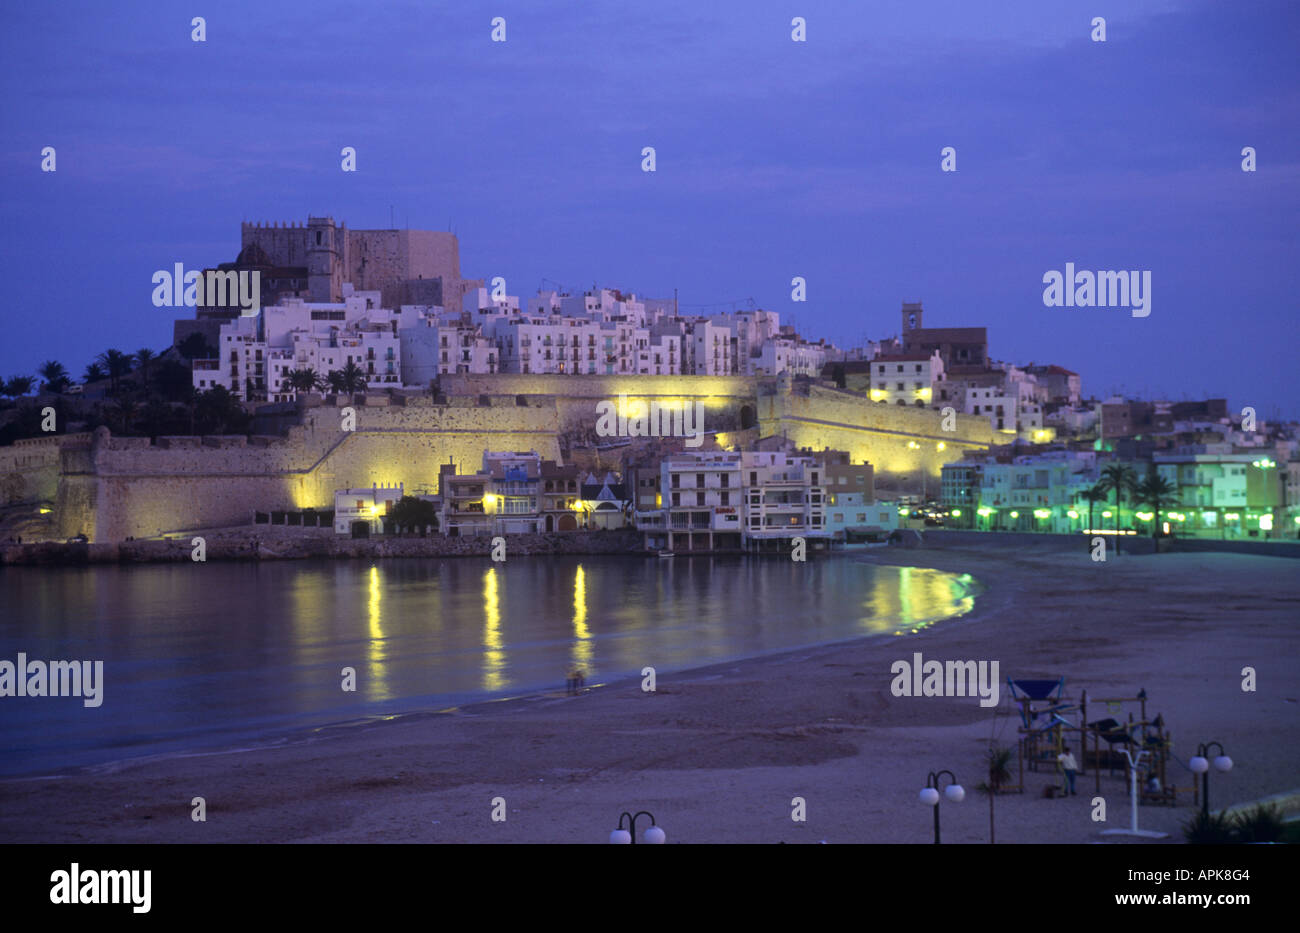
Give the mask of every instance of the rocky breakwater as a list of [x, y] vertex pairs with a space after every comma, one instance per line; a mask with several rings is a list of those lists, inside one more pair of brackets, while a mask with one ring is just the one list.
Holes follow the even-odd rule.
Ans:
[[[281, 529], [251, 528], [200, 532], [161, 539], [140, 539], [113, 544], [39, 542], [4, 546], [0, 551], [0, 565], [82, 565], [96, 563], [141, 563], [194, 561], [200, 553], [203, 560], [233, 560], [421, 558], [491, 556], [492, 537], [449, 537], [438, 535], [423, 537], [382, 536], [366, 539], [351, 539], [324, 529], [285, 534]], [[640, 534], [630, 530], [505, 535], [507, 557], [551, 555], [645, 555]]]

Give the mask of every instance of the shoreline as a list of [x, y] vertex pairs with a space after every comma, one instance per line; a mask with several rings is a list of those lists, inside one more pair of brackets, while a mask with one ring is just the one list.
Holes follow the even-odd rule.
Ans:
[[[456, 714], [474, 715], [519, 704], [567, 698], [557, 683], [554, 688], [536, 689], [499, 696], [483, 696], [467, 702], [434, 708], [420, 707], [313, 725], [291, 726], [269, 732], [261, 739], [245, 738], [236, 744], [222, 744], [146, 754], [42, 772], [27, 772], [0, 777], [0, 784], [48, 779], [55, 780], [118, 772], [126, 768], [177, 759], [234, 754], [327, 740], [335, 734], [346, 735], [350, 730]], [[716, 676], [725, 668], [766, 660], [777, 661], [802, 653], [826, 651], [885, 639], [885, 634], [860, 635], [695, 664], [679, 670], [665, 669], [656, 673], [661, 676], [691, 679]], [[917, 631], [969, 620], [981, 611], [981, 598], [988, 591], [977, 578], [961, 583], [967, 595], [974, 599], [974, 608], [924, 622]], [[624, 688], [640, 683], [640, 674], [625, 673], [613, 676], [608, 680], [589, 684], [580, 696], [611, 688]], [[837, 555], [851, 558], [860, 555]]]
[[[643, 695], [636, 682], [610, 682], [579, 697], [536, 695], [366, 723], [318, 740], [249, 751], [126, 765], [113, 773], [0, 782], [0, 836], [11, 841], [180, 842], [542, 842], [603, 841], [618, 810], [634, 804], [656, 812], [673, 842], [928, 842], [929, 815], [915, 801], [927, 769], [951, 768], [969, 789], [966, 803], [943, 808], [946, 842], [988, 842], [987, 798], [976, 790], [988, 741], [1015, 742], [1007, 705], [983, 711], [972, 699], [890, 697], [889, 662], [919, 649], [929, 658], [998, 658], [1005, 677], [1066, 676], [1067, 695], [1130, 695], [1144, 687], [1173, 730], [1175, 756], [1184, 762], [1197, 741], [1222, 740], [1238, 767], [1210, 782], [1213, 808], [1289, 791], [1300, 773], [1300, 671], [1295, 670], [1297, 588], [1290, 560], [1230, 554], [1133, 555], [1095, 566], [1084, 553], [989, 547], [878, 551], [866, 561], [970, 574], [984, 588], [972, 611], [921, 633], [924, 640], [901, 649], [892, 638], [867, 637], [661, 675], [656, 693]], [[1025, 772], [1025, 793], [997, 797], [997, 842], [1112, 842], [1089, 817], [1095, 775], [1080, 777], [1080, 797], [1049, 802], [1038, 793], [1060, 777]], [[1178, 807], [1140, 807], [1140, 822], [1179, 843], [1192, 798], [1180, 793]], [[1112, 827], [1128, 824], [1123, 781], [1101, 774]], [[1258, 693], [1242, 693], [1239, 672], [1245, 662], [1259, 667]], [[193, 824], [186, 805], [206, 789], [208, 821]], [[490, 800], [499, 794], [509, 802], [508, 822], [490, 821]], [[808, 800], [808, 822], [791, 822], [790, 801], [795, 794]], [[1170, 781], [1183, 786], [1187, 776], [1171, 761]]]

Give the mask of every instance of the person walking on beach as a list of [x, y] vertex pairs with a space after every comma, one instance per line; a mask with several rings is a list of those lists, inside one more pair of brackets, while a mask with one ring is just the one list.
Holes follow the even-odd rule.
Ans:
[[1078, 769], [1077, 761], [1071, 753], [1068, 745], [1063, 745], [1061, 753], [1057, 757], [1066, 779], [1068, 787], [1063, 787], [1063, 792], [1073, 795], [1078, 795], [1075, 786], [1075, 779]]

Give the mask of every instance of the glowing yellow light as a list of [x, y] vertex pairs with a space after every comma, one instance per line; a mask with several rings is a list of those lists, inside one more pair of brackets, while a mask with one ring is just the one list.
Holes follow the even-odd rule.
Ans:
[[917, 442], [909, 440], [906, 446], [910, 449], [915, 449], [919, 448], [919, 444]]
[[583, 511], [584, 505], [582, 500], [575, 500], [572, 506], [572, 508], [575, 512], [579, 512]]
[[53, 511], [49, 508], [43, 507], [39, 509], [39, 514], [49, 514]]
[[900, 516], [905, 516], [909, 515], [909, 509], [905, 507], [900, 507], [898, 511], [899, 511]]
[[946, 444], [943, 442], [937, 442], [937, 450], [942, 451], [946, 449]]
[[872, 389], [869, 393], [870, 400], [877, 402], [884, 401], [887, 396], [887, 392], [885, 390], [877, 389]]
[[1041, 519], [1051, 518], [1051, 509], [1036, 509], [1034, 512], [1035, 517]]
[[498, 582], [495, 568], [490, 568], [485, 572], [483, 593], [485, 617], [484, 636], [484, 667], [483, 687], [487, 690], [498, 690], [506, 684], [502, 671], [505, 666], [505, 656], [500, 629], [500, 615]]
[[1067, 512], [1068, 517], [1072, 519], [1076, 519], [1079, 517], [1079, 513], [1075, 510], [1072, 509]]
[[575, 572], [573, 606], [573, 625], [575, 641], [573, 649], [573, 660], [575, 665], [581, 667], [591, 663], [593, 652], [590, 632], [586, 622], [587, 614], [585, 572], [580, 564]]
[[1111, 518], [1112, 516], [1112, 512], [1108, 511], [1103, 511], [1102, 516], [1105, 518]]
[[1019, 512], [1017, 511], [1011, 511], [1009, 516], [1013, 519], [1017, 519], [1019, 516]]
[[1149, 521], [1154, 518], [1154, 514], [1150, 512], [1137, 512], [1136, 515], [1137, 518], [1143, 521]]
[[385, 700], [391, 697], [387, 684], [385, 659], [383, 647], [385, 637], [381, 623], [381, 581], [378, 567], [372, 566], [369, 573], [368, 584], [368, 617], [370, 640], [367, 650], [372, 694], [370, 698], [376, 700]]
[[987, 517], [991, 515], [995, 512], [995, 509], [988, 507], [982, 507], [977, 510], [979, 515], [983, 517]]
[[1265, 515], [1261, 515], [1259, 519], [1259, 528], [1262, 530], [1273, 530], [1273, 518], [1271, 514], [1267, 514]]

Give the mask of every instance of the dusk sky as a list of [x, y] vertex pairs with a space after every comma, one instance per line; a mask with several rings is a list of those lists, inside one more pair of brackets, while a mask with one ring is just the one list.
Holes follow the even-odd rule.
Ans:
[[[547, 279], [578, 290], [595, 284], [680, 300], [688, 313], [757, 306], [776, 310], [806, 336], [850, 344], [897, 333], [901, 300], [923, 300], [927, 326], [987, 326], [993, 359], [1059, 364], [1082, 373], [1084, 394], [1174, 398], [1225, 397], [1266, 417], [1299, 417], [1297, 294], [1300, 290], [1300, 7], [1293, 1], [1239, 2], [1009, 0], [571, 3], [494, 0], [467, 11], [435, 3], [9, 4], [0, 38], [0, 247], [7, 291], [0, 377], [33, 373], [44, 359], [60, 359], [76, 377], [102, 349], [166, 348], [179, 310], [152, 307], [152, 273], [183, 262], [188, 270], [235, 259], [241, 220], [297, 221], [324, 214], [359, 229], [396, 226], [457, 232], [465, 277], [505, 276], [509, 293], [527, 298]], [[1070, 262], [1080, 269], [1151, 271], [1151, 316], [1140, 320], [1121, 308], [1045, 308], [1042, 275]], [[791, 302], [790, 279], [807, 278], [808, 302]], [[342, 147], [357, 148], [357, 173], [340, 171]], [[506, 17], [507, 42], [491, 42], [491, 17]], [[807, 19], [807, 43], [791, 42], [792, 17]], [[1106, 17], [1107, 42], [1090, 41], [1092, 17]], [[42, 147], [56, 147], [57, 172], [40, 171]], [[206, 42], [191, 41], [191, 17], [206, 16]], [[956, 148], [957, 172], [940, 171], [940, 150]], [[641, 171], [642, 147], [656, 147], [657, 172]], [[1244, 146], [1257, 150], [1258, 171], [1241, 171]]]

